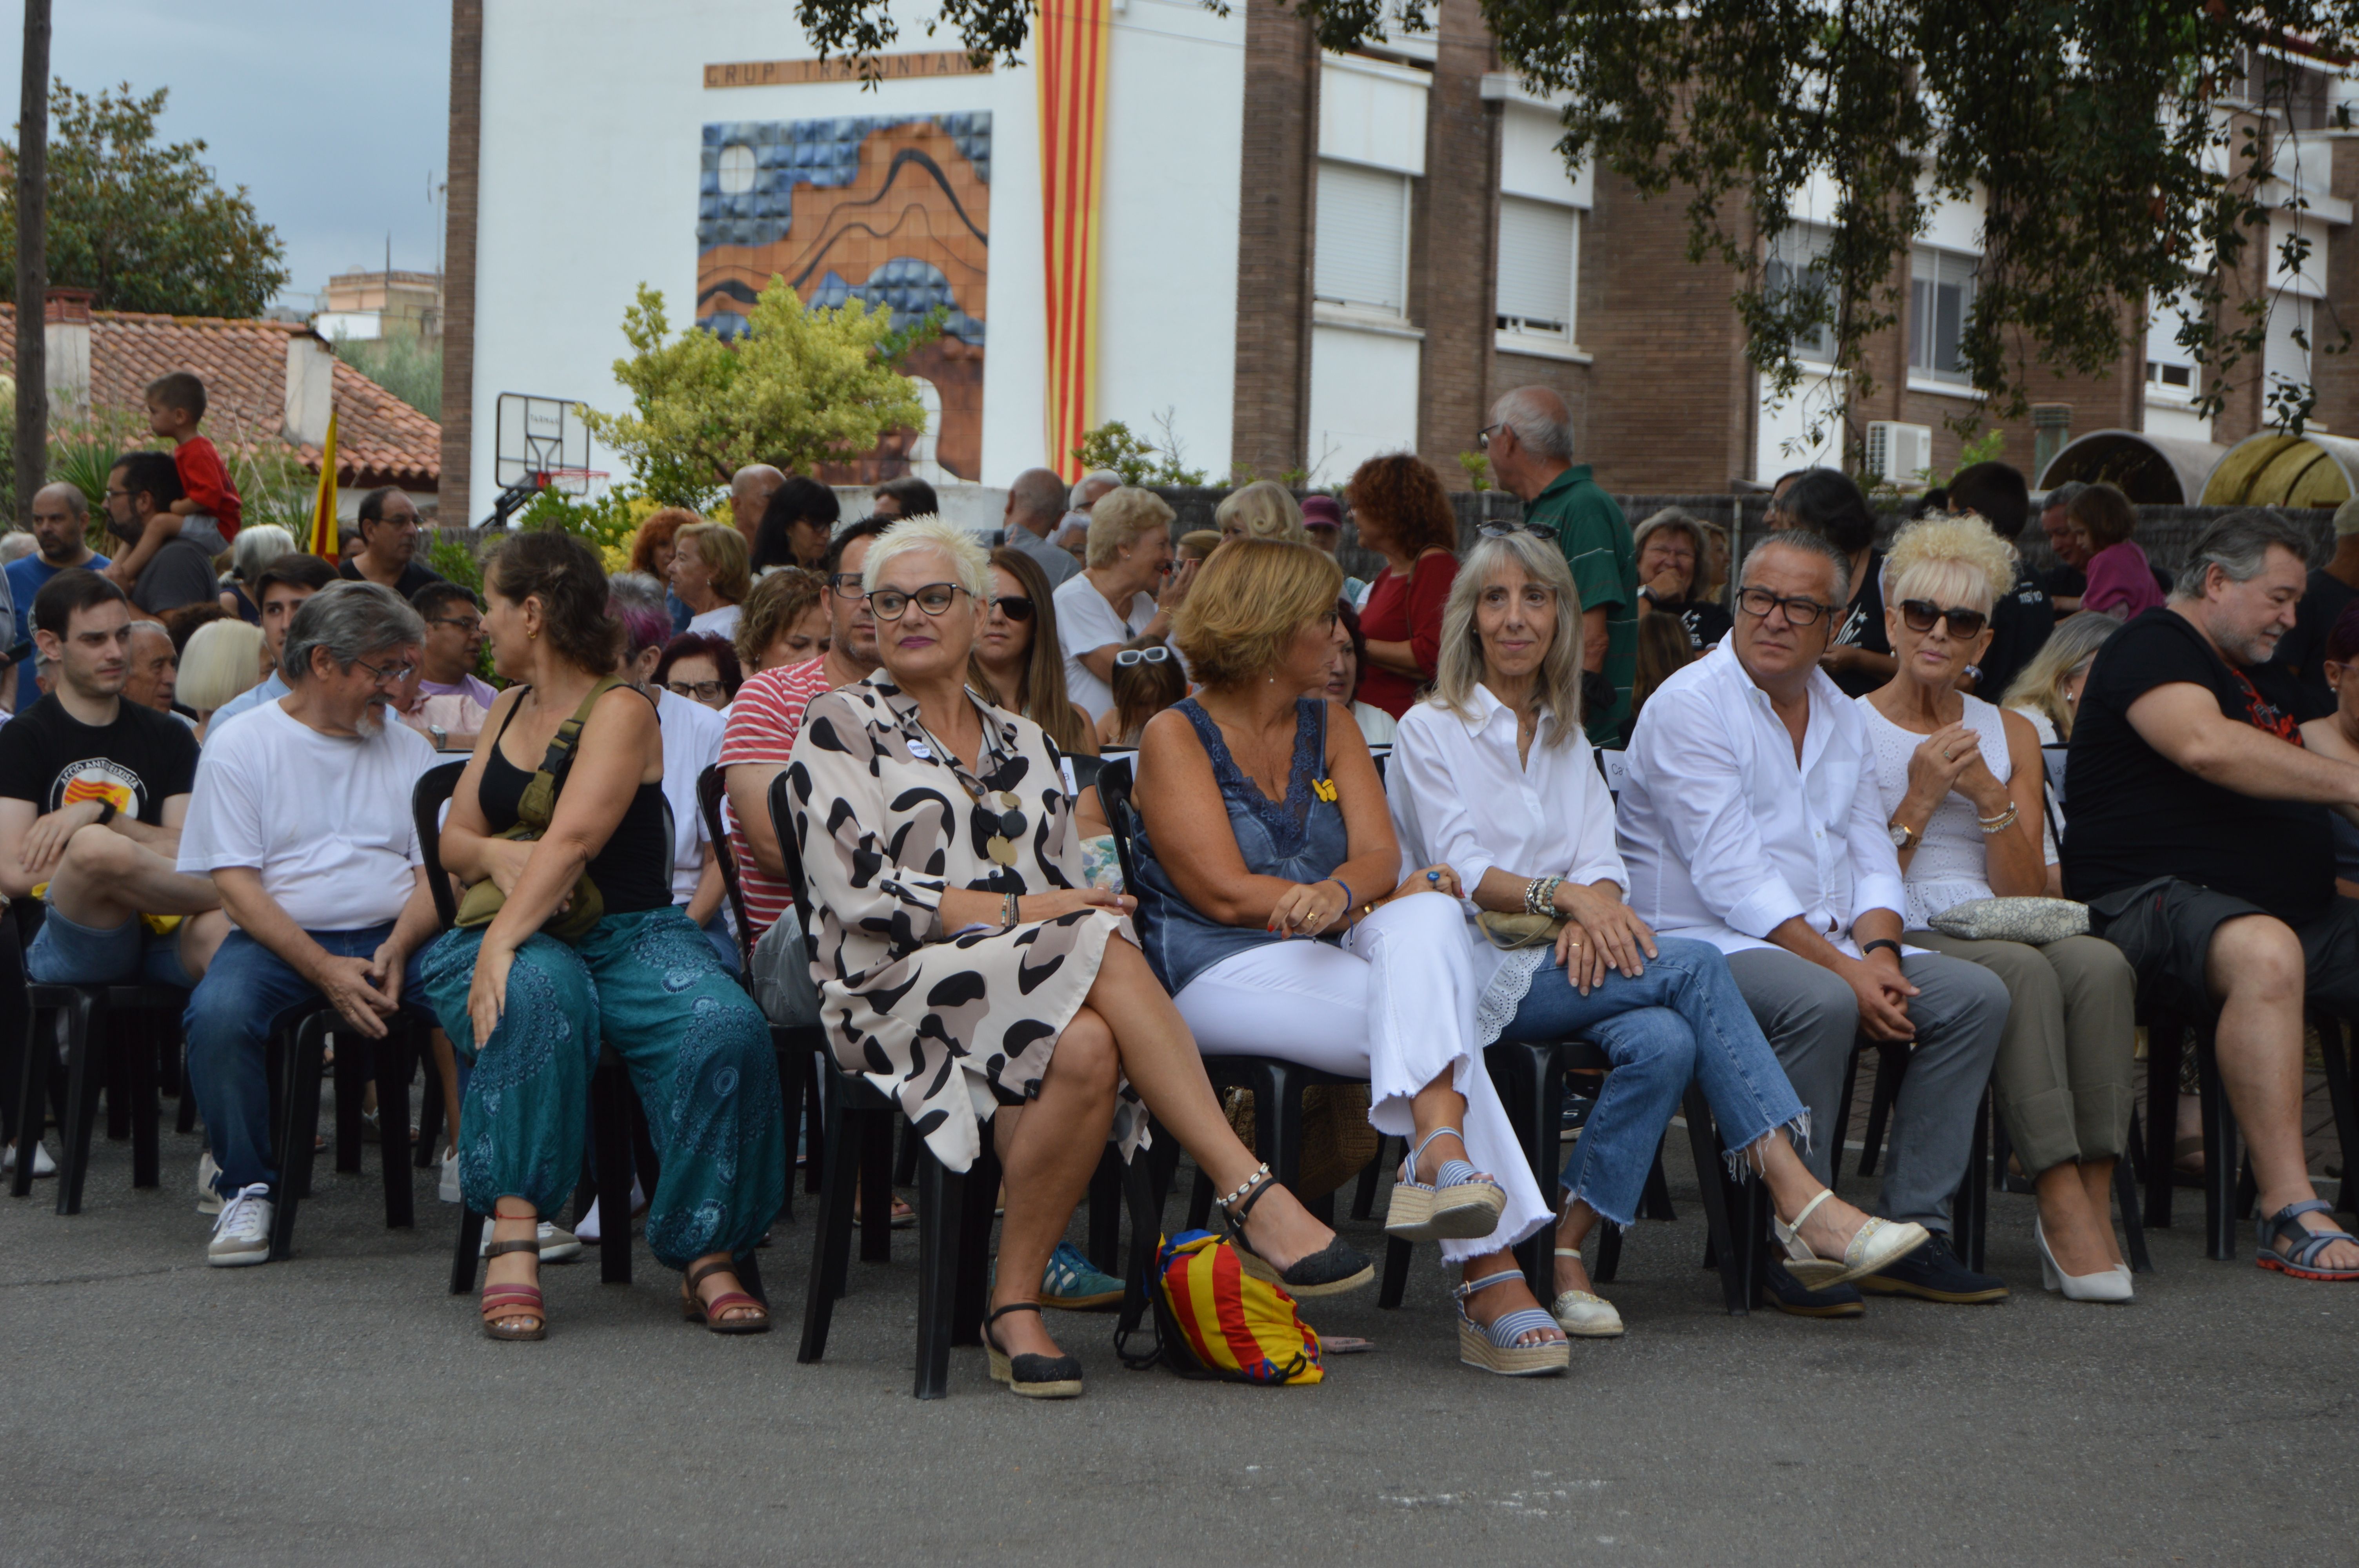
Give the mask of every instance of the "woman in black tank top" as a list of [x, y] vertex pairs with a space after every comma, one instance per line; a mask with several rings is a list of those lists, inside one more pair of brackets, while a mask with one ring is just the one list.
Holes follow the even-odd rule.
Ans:
[[[464, 1200], [495, 1224], [482, 1307], [488, 1336], [541, 1339], [547, 1320], [537, 1281], [544, 1220], [566, 1201], [582, 1164], [589, 1078], [603, 1045], [624, 1057], [658, 1145], [662, 1172], [647, 1215], [646, 1238], [660, 1262], [684, 1270], [683, 1307], [718, 1333], [766, 1331], [767, 1314], [739, 1288], [730, 1260], [755, 1246], [783, 1201], [786, 1167], [781, 1099], [767, 1025], [746, 994], [721, 968], [710, 942], [670, 901], [671, 836], [662, 786], [662, 745], [652, 703], [627, 685], [598, 694], [560, 770], [552, 816], [538, 840], [502, 838], [558, 732], [617, 666], [621, 629], [607, 612], [607, 579], [590, 549], [568, 535], [531, 532], [505, 541], [486, 577], [484, 624], [497, 673], [514, 685], [499, 697], [452, 797], [440, 844], [444, 869], [468, 884], [490, 879], [506, 897], [488, 926], [449, 931], [420, 963], [429, 998], [470, 1074], [458, 1142]], [[571, 945], [542, 929], [570, 905], [585, 872], [598, 892], [602, 918]]]

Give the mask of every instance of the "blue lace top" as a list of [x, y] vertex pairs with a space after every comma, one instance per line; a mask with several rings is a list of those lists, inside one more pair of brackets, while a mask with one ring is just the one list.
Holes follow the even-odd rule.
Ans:
[[[1237, 765], [1212, 717], [1191, 697], [1176, 706], [1193, 726], [1211, 764], [1247, 871], [1306, 883], [1324, 879], [1349, 858], [1347, 835], [1339, 802], [1319, 799], [1312, 784], [1324, 774], [1326, 703], [1321, 700], [1298, 699], [1296, 737], [1284, 798], [1272, 802]], [[1160, 865], [1143, 824], [1133, 824], [1134, 844], [1138, 873], [1136, 924], [1149, 964], [1174, 996], [1201, 973], [1230, 956], [1278, 939], [1263, 927], [1220, 925], [1187, 903]]]

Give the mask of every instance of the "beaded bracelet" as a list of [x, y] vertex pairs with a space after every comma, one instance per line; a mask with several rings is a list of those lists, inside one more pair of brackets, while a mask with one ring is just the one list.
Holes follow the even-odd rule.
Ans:
[[1997, 816], [1988, 819], [1977, 818], [1978, 827], [1984, 835], [1990, 836], [2002, 832], [2016, 823], [2019, 817], [2019, 807], [2011, 801], [2006, 809]]
[[1228, 1210], [1245, 1196], [1261, 1182], [1270, 1176], [1270, 1169], [1266, 1162], [1262, 1162], [1234, 1193], [1215, 1199], [1221, 1209]]

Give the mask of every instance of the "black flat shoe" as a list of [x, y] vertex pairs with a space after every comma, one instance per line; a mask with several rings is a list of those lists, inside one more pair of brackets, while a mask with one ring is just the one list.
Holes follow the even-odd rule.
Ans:
[[1848, 1318], [1864, 1316], [1865, 1308], [1860, 1292], [1850, 1282], [1815, 1291], [1803, 1286], [1781, 1263], [1772, 1260], [1766, 1270], [1767, 1292], [1771, 1304], [1780, 1311], [1795, 1315], [1820, 1318]]
[[1245, 1220], [1263, 1194], [1276, 1185], [1265, 1162], [1248, 1182], [1249, 1192], [1234, 1203], [1220, 1201], [1223, 1221], [1229, 1241], [1238, 1251], [1244, 1271], [1253, 1277], [1282, 1285], [1298, 1299], [1331, 1295], [1363, 1288], [1375, 1281], [1373, 1261], [1335, 1236], [1319, 1252], [1304, 1257], [1282, 1272], [1255, 1250], [1245, 1234]]
[[1947, 1237], [1936, 1231], [1919, 1249], [1855, 1281], [1862, 1291], [1881, 1295], [1903, 1295], [1949, 1304], [1978, 1304], [2004, 1300], [2009, 1292], [2001, 1278], [1971, 1271], [1957, 1258]]
[[1020, 1397], [1038, 1399], [1067, 1399], [1080, 1397], [1084, 1391], [1083, 1370], [1078, 1359], [1067, 1355], [1051, 1357], [1030, 1353], [1010, 1356], [1000, 1348], [990, 1326], [1003, 1316], [1018, 1312], [1041, 1313], [1038, 1302], [1011, 1303], [993, 1311], [986, 1319], [984, 1334], [992, 1378]]

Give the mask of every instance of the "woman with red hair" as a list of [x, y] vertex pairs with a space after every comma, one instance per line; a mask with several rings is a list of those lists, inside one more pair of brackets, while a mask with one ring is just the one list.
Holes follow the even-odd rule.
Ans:
[[1355, 470], [1345, 491], [1362, 545], [1382, 556], [1387, 563], [1373, 582], [1360, 617], [1367, 662], [1360, 691], [1361, 699], [1398, 719], [1434, 676], [1440, 642], [1442, 614], [1456, 574], [1457, 522], [1439, 475], [1430, 465], [1406, 453], [1371, 458]]

